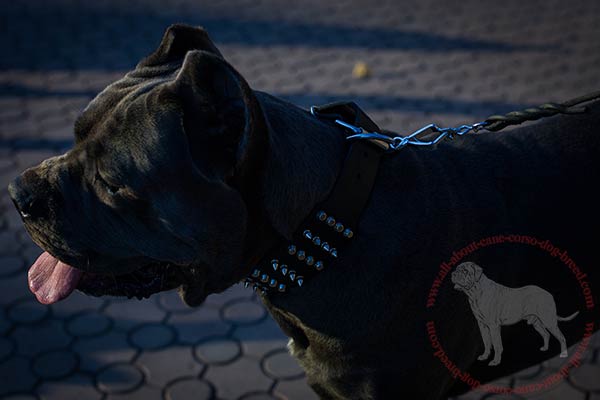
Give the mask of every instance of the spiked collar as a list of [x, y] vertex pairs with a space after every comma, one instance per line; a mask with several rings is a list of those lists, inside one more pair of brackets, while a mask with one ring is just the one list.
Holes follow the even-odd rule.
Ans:
[[[389, 147], [380, 140], [359, 140], [351, 143], [336, 182], [327, 199], [315, 206], [293, 234], [291, 241], [284, 240], [272, 247], [243, 281], [244, 285], [262, 293], [284, 293], [294, 286], [301, 287], [310, 279], [326, 268], [334, 267], [335, 262], [352, 240], [360, 233], [357, 228], [360, 217], [368, 201], [376, 176], [380, 159]], [[342, 102], [311, 108], [311, 112], [315, 117], [332, 120], [343, 126], [347, 123], [364, 129], [369, 132], [381, 132], [378, 126], [353, 102]]]

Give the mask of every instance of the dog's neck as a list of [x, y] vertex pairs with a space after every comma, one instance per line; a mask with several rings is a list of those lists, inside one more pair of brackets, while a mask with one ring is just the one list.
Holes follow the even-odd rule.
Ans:
[[326, 198], [334, 185], [345, 154], [344, 135], [340, 128], [332, 124], [317, 119], [307, 112], [282, 100], [261, 92], [255, 92], [264, 116], [264, 131], [258, 134], [266, 134], [266, 148], [262, 174], [256, 188], [261, 193], [260, 211], [248, 210], [255, 222], [248, 230], [248, 244], [243, 267], [245, 275], [253, 268], [253, 264], [265, 255], [268, 250], [279, 241], [290, 240], [302, 221], [310, 213], [314, 206]]

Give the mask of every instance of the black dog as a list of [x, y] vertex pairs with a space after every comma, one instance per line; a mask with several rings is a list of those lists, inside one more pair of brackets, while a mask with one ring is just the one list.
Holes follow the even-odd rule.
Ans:
[[[203, 30], [179, 25], [168, 29], [158, 49], [122, 79], [109, 86], [92, 101], [75, 123], [75, 147], [63, 156], [52, 158], [23, 173], [8, 189], [33, 240], [46, 251], [29, 271], [30, 287], [42, 303], [52, 303], [69, 295], [75, 288], [94, 295], [147, 296], [157, 291], [178, 288], [186, 304], [200, 305], [209, 293], [219, 292], [244, 278], [274, 243], [290, 237], [314, 206], [327, 197], [341, 168], [347, 147], [344, 129], [267, 94], [251, 90], [245, 81], [224, 59]], [[511, 348], [524, 351], [519, 357], [505, 353], [502, 365], [492, 368], [476, 361], [482, 349], [478, 327], [463, 297], [449, 286], [440, 295], [435, 312], [426, 309], [427, 295], [441, 263], [456, 250], [476, 239], [500, 233], [522, 233], [544, 238], [565, 249], [585, 269], [592, 287], [600, 289], [596, 244], [599, 217], [600, 139], [600, 104], [593, 104], [585, 115], [555, 117], [533, 125], [503, 133], [475, 135], [429, 148], [407, 148], [383, 159], [368, 206], [363, 213], [356, 240], [340, 258], [303, 287], [262, 299], [291, 341], [289, 347], [307, 372], [309, 383], [322, 398], [384, 398], [439, 399], [466, 389], [433, 354], [426, 327], [427, 320], [435, 319], [443, 345], [457, 365], [482, 381], [505, 375], [557, 353], [557, 347], [542, 355], [526, 353], [532, 346], [512, 331], [502, 335]], [[520, 286], [530, 281], [560, 295], [566, 275], [543, 268], [538, 253], [502, 249], [492, 255], [474, 254], [495, 280]], [[581, 309], [580, 299], [572, 295], [557, 302], [567, 310]], [[581, 328], [564, 329], [569, 344], [581, 340]], [[598, 311], [591, 311], [591, 319], [598, 321]]]

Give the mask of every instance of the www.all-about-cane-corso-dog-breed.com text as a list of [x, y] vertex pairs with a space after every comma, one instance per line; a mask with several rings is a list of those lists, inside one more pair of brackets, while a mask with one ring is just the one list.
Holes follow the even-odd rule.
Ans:
[[[188, 306], [199, 306], [209, 294], [220, 292], [252, 275], [271, 247], [290, 240], [301, 223], [332, 191], [347, 153], [346, 128], [251, 87], [223, 57], [203, 29], [176, 24], [167, 30], [158, 48], [122, 78], [104, 89], [83, 111], [74, 125], [74, 148], [23, 172], [8, 188], [30, 236], [45, 251], [29, 269], [29, 287], [42, 304], [58, 302], [77, 289], [87, 294], [145, 297], [159, 291], [177, 289]], [[552, 341], [548, 352], [539, 352], [538, 335], [527, 326], [503, 327], [504, 351], [501, 364], [491, 367], [477, 359], [484, 348], [476, 320], [466, 305], [465, 296], [449, 283], [441, 288], [434, 312], [425, 307], [427, 294], [441, 262], [468, 242], [497, 233], [522, 233], [546, 239], [563, 249], [586, 271], [591, 287], [600, 290], [598, 259], [600, 156], [600, 103], [595, 102], [583, 114], [555, 116], [511, 131], [467, 136], [426, 148], [406, 147], [396, 154], [383, 154], [373, 186], [350, 244], [324, 264], [314, 265], [322, 270], [302, 285], [258, 295], [290, 340], [289, 349], [306, 371], [308, 383], [322, 399], [442, 399], [469, 389], [433, 356], [425, 322], [434, 318], [445, 350], [460, 367], [483, 382], [514, 372], [561, 352], [558, 342]], [[586, 315], [576, 288], [571, 291], [569, 271], [528, 246], [496, 247], [474, 253], [469, 260], [485, 266], [488, 278], [513, 287], [537, 284], [555, 295], [559, 316], [581, 309], [579, 317], [598, 321], [598, 314]], [[560, 327], [569, 346], [581, 340], [582, 327], [573, 321]], [[308, 249], [297, 256], [312, 263]]]

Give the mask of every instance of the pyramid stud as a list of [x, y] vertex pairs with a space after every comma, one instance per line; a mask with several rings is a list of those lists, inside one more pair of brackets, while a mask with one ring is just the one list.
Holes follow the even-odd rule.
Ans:
[[316, 271], [317, 270], [319, 271], [323, 270], [324, 266], [324, 263], [321, 261], [317, 261], [315, 264]]
[[336, 223], [334, 227], [335, 231], [339, 232], [340, 234], [344, 229], [344, 225], [342, 223], [338, 222], [339, 223]]
[[271, 279], [269, 282], [269, 286], [271, 287], [275, 287], [277, 284], [277, 280], [275, 279]]
[[262, 288], [260, 290], [262, 295], [266, 295], [267, 291], [268, 290], [264, 287], [260, 287]]
[[321, 246], [324, 251], [329, 252], [330, 250], [330, 244], [329, 246], [328, 242], [323, 242]]
[[256, 292], [258, 291], [259, 287], [259, 285], [258, 284], [254, 284], [253, 287], [253, 291]]
[[290, 245], [288, 248], [288, 254], [290, 255], [294, 255], [296, 253], [297, 249], [295, 245]]
[[302, 276], [298, 276], [297, 280], [296, 281], [299, 287], [301, 287], [302, 286], [304, 281], [303, 282], [303, 278]]
[[317, 214], [317, 219], [321, 221], [325, 221], [327, 219], [327, 215], [325, 211], [319, 211]]
[[279, 267], [279, 263], [277, 259], [273, 259], [272, 261], [271, 259], [271, 264], [274, 271], [277, 271], [278, 267]]
[[337, 249], [333, 248], [330, 251], [331, 256], [333, 256], [335, 258], [339, 257], [338, 256]]
[[312, 234], [310, 230], [305, 230], [303, 233], [304, 237], [305, 237], [310, 240], [312, 239]]
[[334, 217], [330, 216], [326, 219], [326, 221], [327, 225], [331, 227], [333, 227], [334, 226], [336, 222]]
[[348, 239], [352, 238], [354, 235], [353, 231], [351, 229], [347, 228], [346, 228], [343, 233], [343, 236]]
[[312, 240], [315, 245], [320, 246], [321, 242], [321, 241], [320, 237], [316, 236], [312, 238]]
[[314, 263], [314, 258], [312, 256], [308, 256], [306, 259], [306, 263], [308, 266], [312, 266]]
[[260, 278], [260, 281], [264, 283], [265, 283], [269, 280], [269, 276], [266, 274], [262, 274]]
[[282, 275], [286, 275], [288, 271], [288, 269], [287, 265], [283, 264], [281, 267], [280, 272], [281, 270]]
[[286, 289], [286, 285], [284, 284], [279, 284], [277, 288], [278, 291], [280, 292], [284, 292]]
[[292, 269], [289, 273], [289, 277], [291, 281], [294, 281], [296, 278], [296, 272], [293, 270]]
[[306, 254], [305, 251], [301, 250], [299, 252], [298, 250], [297, 256], [298, 260], [302, 261], [306, 258]]
[[251, 276], [254, 278], [258, 278], [260, 275], [260, 270], [258, 269], [254, 269]]

